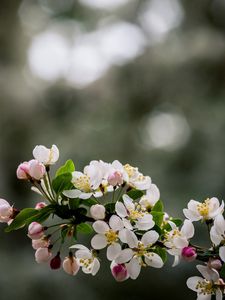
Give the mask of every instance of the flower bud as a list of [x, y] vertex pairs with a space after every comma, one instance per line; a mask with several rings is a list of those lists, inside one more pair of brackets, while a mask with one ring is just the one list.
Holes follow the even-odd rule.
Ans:
[[222, 264], [221, 260], [212, 258], [210, 258], [207, 264], [209, 268], [212, 268], [216, 270], [220, 270], [222, 268]]
[[46, 236], [45, 238], [35, 240], [33, 239], [32, 241], [32, 245], [33, 249], [37, 250], [39, 248], [46, 248], [50, 245], [50, 241]]
[[70, 253], [69, 257], [66, 257], [63, 262], [63, 268], [66, 273], [70, 275], [74, 275], [75, 276], [78, 272], [80, 267], [77, 262], [76, 258], [71, 254]]
[[111, 265], [111, 270], [112, 274], [116, 281], [121, 282], [127, 280], [129, 276], [125, 265], [123, 264], [117, 264], [113, 262]]
[[49, 250], [48, 248], [38, 248], [35, 253], [35, 259], [37, 263], [43, 263], [48, 262], [52, 255], [52, 254]]
[[33, 160], [29, 161], [29, 173], [30, 177], [34, 178], [32, 179], [38, 180], [42, 179], [46, 172], [45, 166], [43, 164], [36, 160]]
[[123, 177], [121, 173], [117, 171], [114, 172], [114, 173], [108, 176], [108, 183], [113, 186], [121, 185], [123, 182]]
[[13, 212], [13, 207], [11, 206], [10, 205], [6, 200], [2, 199], [0, 199], [0, 222], [4, 223], [8, 223], [12, 218]]
[[30, 175], [29, 177], [29, 162], [24, 162], [22, 163], [18, 166], [16, 173], [17, 175], [18, 180], [19, 179], [25, 180], [29, 179]]
[[35, 209], [41, 209], [47, 206], [48, 205], [44, 202], [38, 202], [35, 207]]
[[44, 230], [43, 226], [39, 223], [35, 222], [33, 222], [29, 225], [28, 230], [28, 237], [30, 237], [32, 239], [37, 240], [41, 238], [44, 234]]
[[186, 261], [190, 262], [195, 260], [197, 256], [196, 249], [194, 247], [188, 246], [189, 247], [184, 247], [182, 250], [182, 256]]
[[96, 205], [92, 205], [90, 209], [90, 213], [92, 217], [96, 220], [101, 220], [105, 218], [105, 208], [104, 206], [99, 204], [94, 204]]
[[59, 151], [56, 145], [51, 145], [53, 146], [49, 149], [42, 145], [39, 145], [34, 148], [33, 153], [34, 158], [45, 165], [51, 165], [55, 163], [58, 159], [59, 157]]
[[60, 252], [58, 252], [56, 256], [51, 259], [50, 264], [51, 269], [55, 270], [60, 268], [61, 267], [61, 263]]

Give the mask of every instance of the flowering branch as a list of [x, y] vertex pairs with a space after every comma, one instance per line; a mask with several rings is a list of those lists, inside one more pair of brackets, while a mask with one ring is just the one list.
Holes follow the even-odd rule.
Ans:
[[[54, 176], [50, 176], [51, 166], [56, 163], [59, 157], [59, 149], [54, 145], [49, 149], [44, 146], [36, 146], [33, 151], [34, 158], [19, 165], [16, 172], [18, 179], [29, 181], [31, 185], [31, 189], [43, 197], [45, 201], [37, 203], [35, 208], [25, 208], [21, 211], [11, 206], [5, 199], [0, 199], [0, 222], [7, 223], [6, 233], [28, 226], [28, 236], [32, 241], [32, 245], [37, 263], [50, 263], [51, 269], [58, 269], [62, 266], [65, 272], [71, 275], [76, 275], [80, 268], [86, 274], [96, 275], [100, 267], [99, 252], [106, 248], [106, 257], [111, 262], [110, 266], [113, 277], [118, 281], [123, 281], [129, 278], [136, 279], [139, 275], [143, 267], [161, 268], [166, 263], [168, 253], [174, 257], [173, 267], [182, 259], [188, 262], [199, 260], [205, 264], [196, 266], [203, 277], [192, 277], [187, 280], [187, 286], [198, 294], [198, 299], [210, 299], [213, 294], [217, 300], [222, 299], [225, 292], [225, 221], [223, 216], [224, 204], [214, 197], [201, 202], [191, 200], [183, 211], [186, 218], [183, 223], [180, 219], [171, 217], [165, 212], [158, 187], [151, 182], [151, 178], [140, 173], [138, 169], [127, 164], [123, 165], [117, 160], [111, 163], [106, 163], [102, 161], [91, 161], [89, 165], [84, 168], [83, 172], [76, 171], [73, 161], [69, 160], [57, 170]], [[205, 248], [192, 244], [195, 229], [192, 223], [199, 221], [206, 224], [211, 244], [211, 248]], [[79, 234], [87, 234], [91, 236], [91, 247], [87, 247], [78, 243]], [[63, 247], [67, 249], [68, 254], [62, 262], [61, 255]]]

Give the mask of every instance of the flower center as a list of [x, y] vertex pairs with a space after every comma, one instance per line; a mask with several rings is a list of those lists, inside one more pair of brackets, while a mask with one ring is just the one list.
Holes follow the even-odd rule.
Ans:
[[92, 264], [93, 260], [93, 258], [88, 258], [90, 259], [80, 259], [79, 261], [81, 265], [82, 266], [86, 268], [87, 268]]
[[209, 201], [208, 199], [206, 200], [202, 203], [197, 205], [197, 209], [200, 215], [204, 217], [207, 217], [209, 212]]
[[196, 284], [196, 289], [200, 290], [200, 294], [207, 295], [212, 294], [212, 289], [213, 291], [212, 286], [213, 286], [211, 282], [207, 280], [203, 280], [205, 281], [198, 281], [197, 286]]
[[144, 216], [144, 213], [140, 211], [136, 210], [129, 210], [129, 217], [131, 220], [135, 220]]
[[130, 177], [134, 176], [137, 169], [128, 164], [127, 163], [124, 167], [124, 168], [128, 175]]
[[83, 175], [77, 178], [73, 179], [73, 183], [76, 188], [84, 192], [91, 192], [91, 189], [89, 177], [87, 175]]
[[107, 241], [108, 244], [113, 244], [113, 243], [118, 241], [118, 234], [114, 231], [111, 229], [109, 230], [105, 233], [105, 234]]

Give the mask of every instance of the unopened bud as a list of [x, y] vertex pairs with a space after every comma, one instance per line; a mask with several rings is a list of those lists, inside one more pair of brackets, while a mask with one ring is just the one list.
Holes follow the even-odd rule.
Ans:
[[56, 256], [51, 259], [50, 264], [51, 269], [55, 270], [60, 268], [61, 267], [61, 263], [60, 252], [58, 252]]
[[13, 212], [13, 208], [6, 200], [2, 199], [0, 199], [0, 222], [3, 223], [8, 223], [12, 218]]
[[29, 225], [28, 230], [28, 237], [30, 237], [32, 239], [36, 240], [41, 238], [44, 234], [44, 229], [42, 225], [40, 223], [36, 222], [33, 222]]
[[105, 217], [105, 208], [104, 206], [99, 204], [94, 204], [96, 205], [92, 205], [90, 209], [90, 213], [92, 217], [96, 220], [103, 220]]
[[209, 268], [212, 268], [216, 270], [220, 270], [222, 268], [222, 264], [221, 260], [212, 258], [210, 258], [207, 264]]
[[129, 276], [125, 265], [123, 264], [118, 264], [112, 263], [111, 266], [111, 270], [112, 274], [116, 281], [121, 282], [127, 280]]
[[39, 248], [48, 248], [49, 244], [50, 246], [50, 241], [46, 236], [45, 238], [34, 240], [33, 238], [32, 243], [32, 245], [33, 249], [37, 250]]
[[37, 263], [44, 263], [48, 262], [52, 255], [52, 254], [48, 248], [38, 248], [35, 253], [35, 259]]
[[29, 163], [29, 173], [30, 177], [31, 177], [36, 180], [38, 180], [42, 179], [46, 172], [45, 166], [37, 160], [31, 160]]
[[80, 267], [78, 263], [77, 262], [76, 258], [71, 254], [70, 253], [69, 257], [66, 257], [63, 262], [63, 268], [66, 273], [70, 275], [76, 275], [78, 272]]
[[48, 205], [44, 202], [40, 202], [36, 204], [35, 209], [41, 209], [47, 206]]
[[189, 247], [184, 247], [182, 250], [182, 256], [186, 261], [190, 262], [195, 260], [197, 256], [196, 249], [194, 247], [188, 246]]
[[29, 174], [29, 162], [24, 162], [20, 164], [17, 169], [16, 174], [18, 179], [26, 180], [30, 177]]

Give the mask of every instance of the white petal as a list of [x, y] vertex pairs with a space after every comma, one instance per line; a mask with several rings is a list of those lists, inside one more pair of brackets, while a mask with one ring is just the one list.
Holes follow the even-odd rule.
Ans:
[[135, 206], [133, 202], [133, 199], [128, 196], [129, 195], [124, 194], [123, 197], [124, 204], [128, 211], [136, 209], [135, 208]]
[[149, 188], [146, 192], [146, 195], [149, 200], [150, 205], [153, 206], [154, 206], [154, 205], [160, 198], [160, 192], [158, 188], [155, 184], [151, 184], [150, 189]]
[[186, 219], [184, 222], [184, 223], [181, 229], [181, 233], [188, 239], [192, 238], [194, 235], [194, 227], [191, 221]]
[[78, 250], [77, 252], [76, 250], [75, 256], [79, 259], [91, 259], [92, 257], [92, 255], [90, 251], [88, 250]]
[[92, 272], [91, 273], [93, 276], [96, 275], [96, 274], [99, 270], [100, 266], [100, 263], [98, 259], [96, 258], [94, 258]]
[[174, 261], [172, 265], [172, 267], [174, 267], [178, 265], [180, 261], [180, 256], [179, 255], [175, 255], [174, 257]]
[[201, 273], [203, 277], [210, 281], [213, 280], [213, 281], [217, 281], [219, 279], [219, 275], [217, 271], [206, 266], [201, 265], [197, 265], [196, 267], [200, 273]]
[[103, 234], [107, 232], [108, 230], [109, 232], [109, 227], [107, 223], [103, 221], [99, 220], [97, 221], [95, 221], [92, 226], [94, 230], [98, 233]]
[[188, 246], [189, 243], [188, 242], [186, 238], [184, 237], [175, 237], [173, 240], [175, 247], [176, 247], [180, 249]]
[[211, 230], [210, 231], [210, 237], [212, 242], [217, 246], [218, 246], [223, 239], [224, 238], [220, 235], [218, 233], [216, 230], [215, 226], [212, 226]]
[[127, 264], [126, 265], [126, 266], [128, 273], [131, 278], [131, 279], [135, 279], [139, 276], [141, 269], [141, 267], [139, 263], [138, 259], [134, 258]]
[[126, 231], [127, 244], [128, 244], [130, 248], [134, 248], [138, 246], [138, 239], [134, 232], [133, 232], [129, 230]]
[[201, 203], [195, 200], [190, 200], [188, 204], [188, 209], [192, 211], [197, 211], [197, 208], [200, 203], [201, 205]]
[[81, 244], [75, 244], [69, 247], [72, 249], [77, 249], [89, 251], [89, 249], [85, 246]]
[[118, 257], [121, 252], [121, 248], [120, 244], [116, 243], [115, 243], [111, 245], [107, 248], [107, 256], [108, 260], [113, 261], [111, 260], [115, 260]]
[[225, 222], [224, 218], [222, 214], [218, 214], [220, 215], [217, 215], [214, 221], [214, 225], [218, 234], [224, 234], [225, 230]]
[[197, 300], [211, 300], [211, 294], [206, 295], [202, 294], [198, 294]]
[[147, 232], [142, 236], [141, 242], [146, 246], [153, 244], [158, 240], [159, 236], [159, 235], [156, 231], [152, 230]]
[[221, 246], [223, 247], [220, 247], [219, 251], [219, 255], [223, 262], [225, 262], [225, 246]]
[[116, 212], [119, 216], [123, 218], [124, 217], [128, 216], [128, 214], [126, 208], [122, 202], [116, 202], [115, 208]]
[[222, 300], [223, 299], [223, 295], [221, 290], [219, 289], [217, 289], [216, 292], [216, 300]]
[[198, 289], [196, 287], [199, 281], [200, 282], [204, 281], [205, 280], [201, 277], [197, 276], [194, 276], [189, 278], [188, 279], [186, 283], [189, 289], [194, 290], [192, 291], [198, 292]]
[[126, 229], [133, 230], [133, 226], [132, 226], [130, 221], [124, 218], [123, 221], [123, 223]]
[[155, 223], [152, 218], [152, 215], [148, 214], [146, 214], [141, 218], [139, 218], [136, 224], [136, 227], [140, 230], [148, 230], [152, 228], [155, 224]]
[[79, 196], [80, 196], [82, 192], [80, 190], [74, 189], [72, 190], [67, 190], [63, 191], [63, 195], [64, 195], [69, 198], [79, 198]]
[[118, 231], [123, 229], [124, 227], [123, 220], [122, 222], [121, 218], [115, 215], [112, 215], [109, 221], [109, 223], [110, 227], [114, 230], [112, 231]]
[[120, 254], [115, 260], [116, 263], [119, 264], [126, 263], [126, 262], [130, 261], [130, 260], [133, 256], [133, 251], [131, 249], [127, 248], [127, 249], [122, 250]]
[[149, 253], [145, 255], [145, 261], [147, 265], [155, 268], [159, 268], [163, 267], [163, 262], [161, 258], [158, 254], [154, 253]]
[[79, 197], [81, 199], [85, 199], [83, 200], [88, 199], [94, 194], [92, 193], [88, 193], [82, 192]]
[[201, 219], [202, 218], [198, 213], [188, 209], [183, 209], [183, 212], [186, 218], [192, 221], [197, 221]]
[[93, 248], [99, 250], [97, 249], [102, 249], [106, 247], [107, 245], [107, 240], [105, 236], [106, 235], [98, 234], [94, 236], [91, 241], [91, 245]]

